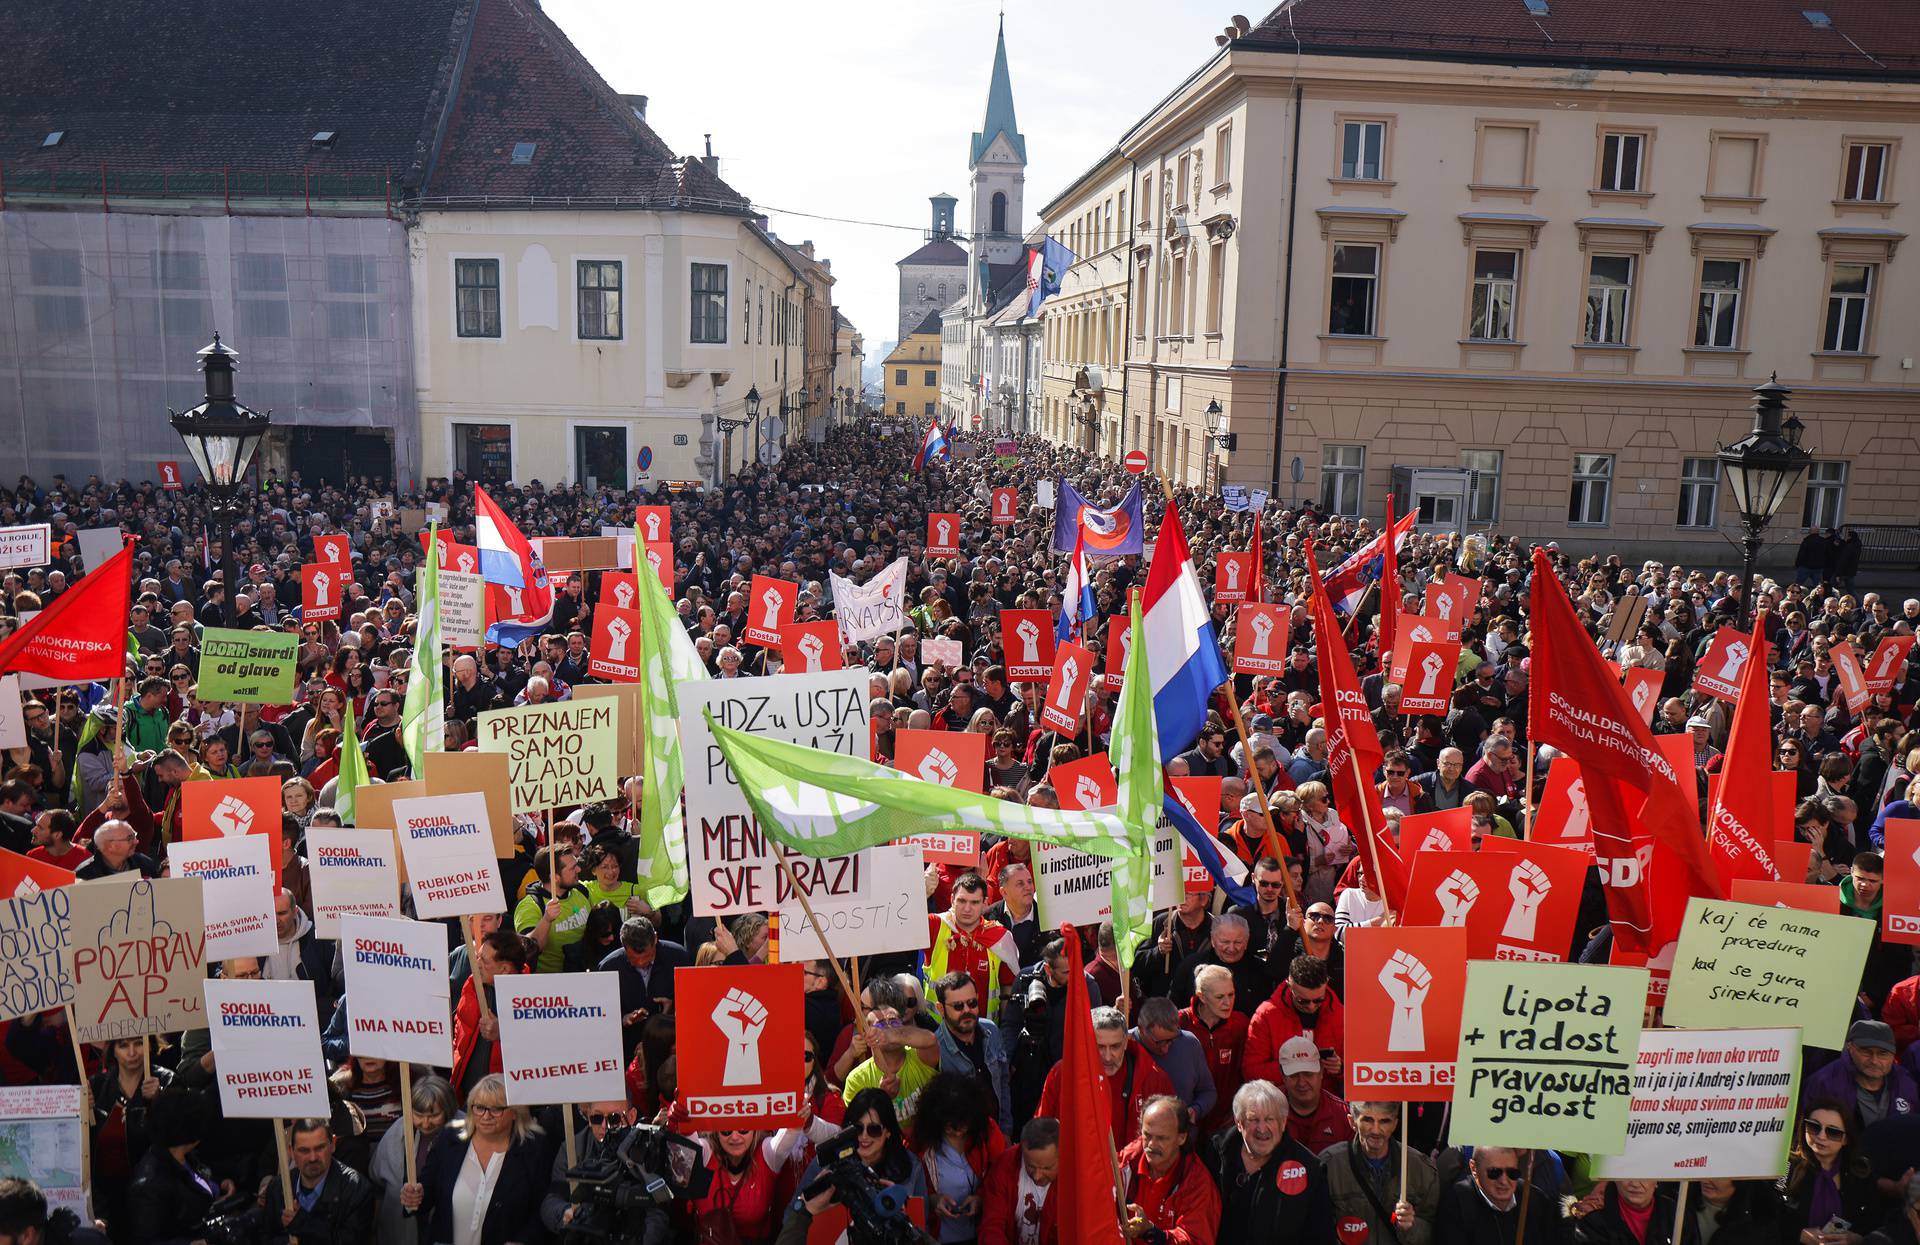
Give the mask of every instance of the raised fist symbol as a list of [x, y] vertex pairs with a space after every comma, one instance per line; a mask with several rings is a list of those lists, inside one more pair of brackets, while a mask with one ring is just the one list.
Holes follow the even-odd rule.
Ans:
[[1563, 838], [1579, 840], [1589, 836], [1591, 827], [1590, 813], [1584, 788], [1584, 777], [1573, 781], [1568, 788], [1570, 810], [1563, 832]]
[[316, 608], [327, 608], [330, 603], [329, 599], [332, 586], [332, 576], [323, 570], [314, 577], [315, 603]]
[[459, 554], [457, 561], [457, 567], [460, 572], [470, 574], [476, 570], [476, 560], [474, 554], [464, 551]]
[[761, 594], [761, 603], [763, 607], [763, 615], [762, 626], [768, 629], [778, 628], [780, 608], [784, 598], [777, 588], [770, 587]]
[[1130, 650], [1131, 638], [1131, 628], [1120, 629], [1116, 643], [1119, 665], [1123, 670]]
[[632, 629], [625, 620], [615, 617], [608, 622], [607, 629], [609, 641], [607, 660], [614, 663], [625, 663], [627, 659], [626, 652]]
[[634, 596], [634, 584], [624, 579], [616, 582], [614, 589], [614, 601], [617, 608], [627, 609], [632, 607]]
[[757, 998], [738, 987], [731, 989], [716, 1005], [711, 1018], [728, 1043], [723, 1075], [723, 1086], [756, 1085], [761, 1081], [759, 1042], [767, 1021], [767, 1011]]
[[1022, 619], [1013, 629], [1022, 646], [1022, 661], [1029, 663], [1039, 662], [1038, 644], [1040, 634], [1039, 629], [1031, 619]]
[[662, 558], [658, 551], [649, 548], [645, 555], [646, 561], [657, 576], [661, 574]]
[[945, 520], [938, 520], [936, 524], [937, 539], [936, 544], [942, 548], [950, 547], [951, 543], [951, 524]]
[[518, 618], [526, 614], [523, 599], [523, 588], [511, 586], [503, 586], [509, 600], [510, 617]]
[[1750, 646], [1744, 640], [1735, 640], [1729, 644], [1723, 658], [1717, 677], [1728, 682], [1734, 682], [1740, 679], [1742, 670], [1750, 654]]
[[817, 671], [821, 667], [824, 648], [822, 641], [815, 635], [808, 633], [803, 635], [796, 641], [796, 646], [805, 662], [805, 668], [809, 671]]
[[1454, 602], [1451, 594], [1443, 592], [1436, 599], [1436, 613], [1439, 619], [1444, 622], [1449, 622], [1454, 606]]
[[1251, 615], [1248, 620], [1248, 624], [1253, 633], [1252, 655], [1270, 655], [1270, 643], [1275, 624], [1269, 615], [1263, 612]]
[[1064, 713], [1070, 711], [1070, 700], [1077, 683], [1079, 672], [1079, 662], [1072, 656], [1068, 656], [1060, 665], [1059, 691], [1053, 706]]
[[1421, 662], [1422, 680], [1419, 690], [1420, 696], [1430, 696], [1434, 694], [1437, 680], [1445, 664], [1440, 655], [1436, 653], [1431, 653]]
[[225, 796], [210, 813], [210, 821], [223, 836], [241, 836], [248, 833], [255, 816], [253, 809], [244, 801], [234, 796]]
[[1240, 562], [1238, 558], [1228, 558], [1223, 565], [1226, 587], [1230, 592], [1238, 589], [1240, 574]]
[[1884, 650], [1876, 667], [1874, 677], [1880, 679], [1889, 677], [1894, 660], [1899, 651], [1897, 647], [1890, 645]]
[[658, 513], [648, 513], [644, 520], [646, 532], [645, 539], [650, 542], [661, 540], [659, 528], [660, 520]]
[[1408, 639], [1413, 642], [1422, 643], [1431, 643], [1435, 637], [1431, 631], [1423, 625], [1416, 624], [1408, 633]]
[[16, 899], [29, 900], [36, 898], [42, 893], [42, 888], [36, 880], [30, 876], [23, 875], [10, 898]]
[[1090, 775], [1080, 775], [1076, 781], [1075, 794], [1083, 808], [1100, 807], [1102, 794], [1098, 782]]
[[1381, 968], [1378, 980], [1393, 1004], [1388, 1047], [1390, 1051], [1424, 1050], [1424, 1003], [1431, 990], [1432, 976], [1429, 969], [1407, 950], [1397, 950]]
[[996, 513], [1002, 516], [1008, 515], [1010, 509], [1010, 497], [1004, 493], [996, 495]]
[[1433, 827], [1428, 830], [1426, 838], [1419, 846], [1419, 851], [1432, 850], [1440, 851], [1453, 850], [1453, 841], [1444, 831], [1437, 827]]
[[1531, 941], [1535, 936], [1538, 911], [1543, 900], [1551, 889], [1551, 883], [1542, 867], [1530, 860], [1522, 860], [1515, 865], [1509, 879], [1509, 890], [1514, 902], [1502, 931], [1502, 937]]
[[1436, 896], [1442, 908], [1443, 914], [1439, 924], [1443, 927], [1457, 927], [1465, 925], [1469, 914], [1480, 895], [1479, 887], [1472, 877], [1457, 868], [1437, 887]]
[[946, 786], [951, 786], [959, 775], [956, 763], [943, 751], [934, 747], [923, 757], [917, 769], [918, 776], [924, 780]]
[[1631, 695], [1631, 701], [1636, 709], [1645, 715], [1647, 702], [1653, 693], [1654, 685], [1651, 681], [1642, 680], [1638, 682]]

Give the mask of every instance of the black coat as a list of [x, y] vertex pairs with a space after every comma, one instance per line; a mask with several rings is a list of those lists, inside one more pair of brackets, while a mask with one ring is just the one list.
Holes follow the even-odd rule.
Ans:
[[692, 967], [692, 957], [681, 944], [660, 938], [656, 943], [655, 960], [646, 979], [627, 962], [625, 948], [616, 948], [598, 962], [596, 971], [612, 972], [618, 975], [621, 1013], [623, 1018], [623, 1049], [630, 1052], [640, 1037], [646, 1016], [634, 1025], [624, 1025], [624, 1017], [635, 1011], [644, 1011], [648, 1016], [667, 1010], [655, 1004], [654, 999], [672, 1000], [674, 996], [674, 974], [679, 969]]
[[[1472, 1180], [1468, 1178], [1442, 1189], [1434, 1245], [1514, 1245], [1520, 1220], [1519, 1205], [1505, 1212], [1495, 1210]], [[1538, 1190], [1527, 1201], [1527, 1228], [1525, 1239], [1535, 1245], [1550, 1245], [1563, 1240], [1563, 1226], [1552, 1198], [1538, 1195]]]
[[1779, 1238], [1780, 1202], [1777, 1191], [1772, 1182], [1755, 1180], [1738, 1182], [1733, 1196], [1724, 1209], [1715, 1210], [1707, 1206], [1696, 1190], [1690, 1206], [1696, 1208], [1690, 1217], [1696, 1220], [1701, 1213], [1716, 1216], [1718, 1224], [1712, 1237], [1713, 1245], [1774, 1245]]
[[[547, 1163], [537, 1142], [526, 1141], [513, 1144], [498, 1160], [502, 1163], [483, 1222], [478, 1245], [505, 1245], [509, 1242], [527, 1243], [542, 1239], [539, 1210], [548, 1185]], [[454, 1238], [453, 1194], [471, 1145], [455, 1135], [451, 1128], [441, 1132], [417, 1172], [425, 1193], [418, 1215], [423, 1221], [419, 1237], [421, 1245], [450, 1245]]]
[[[1335, 1240], [1333, 1205], [1325, 1170], [1319, 1159], [1293, 1138], [1284, 1135], [1260, 1172], [1244, 1179], [1241, 1134], [1237, 1128], [1226, 1131], [1201, 1148], [1201, 1156], [1215, 1182], [1222, 1205], [1218, 1239], [1224, 1242], [1282, 1241], [1321, 1245]], [[1279, 1186], [1282, 1165], [1290, 1161], [1301, 1163], [1306, 1169], [1306, 1185], [1299, 1193], [1287, 1194]]]
[[[199, 1227], [218, 1196], [218, 1186], [205, 1162], [191, 1152], [183, 1164], [175, 1161], [167, 1150], [156, 1146], [149, 1149], [136, 1164], [128, 1187], [126, 1220], [118, 1237], [129, 1245], [184, 1245], [200, 1236]], [[215, 1191], [202, 1187], [201, 1179]]]
[[[1674, 1195], [1661, 1188], [1656, 1194], [1644, 1241], [1638, 1239], [1621, 1216], [1618, 1184], [1611, 1184], [1606, 1190], [1601, 1207], [1578, 1219], [1569, 1221], [1572, 1245], [1674, 1245], [1672, 1238], [1676, 1205]], [[1698, 1222], [1689, 1214], [1682, 1225], [1682, 1245], [1698, 1245]]]
[[269, 1182], [265, 1198], [273, 1239], [297, 1238], [301, 1245], [364, 1245], [372, 1238], [375, 1198], [372, 1180], [336, 1159], [327, 1174], [312, 1210], [299, 1209], [290, 1224], [283, 1229], [279, 1225], [284, 1206], [282, 1180], [276, 1179]]
[[[1873, 1178], [1863, 1164], [1855, 1170], [1843, 1170], [1840, 1181], [1841, 1217], [1848, 1221], [1852, 1231], [1865, 1235], [1880, 1227], [1886, 1210]], [[1807, 1178], [1795, 1181], [1796, 1169], [1791, 1167], [1779, 1186], [1783, 1209], [1777, 1239], [1787, 1245], [1793, 1245], [1802, 1229], [1823, 1226], [1809, 1223], [1812, 1200], [1812, 1180]]]

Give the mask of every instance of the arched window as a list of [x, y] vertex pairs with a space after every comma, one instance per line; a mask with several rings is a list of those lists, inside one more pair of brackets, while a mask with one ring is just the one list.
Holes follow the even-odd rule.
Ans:
[[924, 297], [926, 293], [926, 283], [923, 281], [916, 284], [916, 297]]
[[990, 211], [990, 231], [997, 234], [1006, 232], [1007, 224], [1007, 199], [1004, 192], [995, 192], [992, 197]]
[[937, 296], [940, 303], [944, 306], [948, 299], [948, 288], [946, 282], [941, 282], [937, 288]]

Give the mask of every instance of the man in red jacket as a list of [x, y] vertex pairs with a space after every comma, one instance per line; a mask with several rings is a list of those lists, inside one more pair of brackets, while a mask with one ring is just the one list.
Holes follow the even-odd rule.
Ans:
[[[502, 1071], [494, 983], [496, 976], [526, 973], [526, 951], [520, 936], [509, 928], [501, 927], [488, 934], [479, 944], [473, 972], [464, 985], [454, 1015], [454, 1061], [452, 1084], [461, 1101], [473, 1084], [490, 1073]], [[476, 989], [484, 990], [487, 1007], [483, 1017]]]
[[983, 1186], [978, 1245], [1057, 1245], [1057, 1215], [1051, 1195], [1058, 1168], [1059, 1123], [1054, 1118], [1036, 1117], [1021, 1130], [1019, 1147], [1002, 1152], [988, 1167]]
[[[1125, 1018], [1117, 1008], [1103, 1006], [1092, 1010], [1092, 1027], [1102, 1066], [1101, 1079], [1112, 1100], [1111, 1123], [1115, 1149], [1124, 1148], [1137, 1134], [1141, 1108], [1155, 1096], [1167, 1096], [1178, 1102], [1173, 1085], [1146, 1048], [1130, 1036]], [[1047, 1075], [1037, 1115], [1058, 1119], [1061, 1097], [1061, 1066], [1057, 1064]]]
[[1287, 979], [1271, 998], [1256, 1009], [1250, 1025], [1242, 1067], [1245, 1080], [1265, 1079], [1279, 1086], [1284, 1083], [1279, 1057], [1280, 1047], [1291, 1037], [1304, 1036], [1311, 1039], [1319, 1053], [1328, 1089], [1338, 1093], [1343, 1072], [1344, 1022], [1340, 1000], [1331, 990], [1327, 961], [1301, 954], [1290, 963]]
[[1138, 1137], [1119, 1154], [1121, 1182], [1127, 1205], [1124, 1231], [1129, 1240], [1148, 1240], [1154, 1245], [1214, 1245], [1221, 1216], [1220, 1198], [1210, 1174], [1186, 1144], [1190, 1127], [1187, 1110], [1177, 1097], [1161, 1096], [1146, 1101], [1141, 1112]]
[[1182, 1027], [1199, 1039], [1214, 1080], [1217, 1097], [1213, 1110], [1201, 1122], [1203, 1133], [1212, 1134], [1232, 1126], [1232, 1098], [1243, 1082], [1242, 1067], [1249, 1026], [1249, 1018], [1235, 1010], [1235, 986], [1231, 972], [1222, 965], [1201, 965], [1196, 971], [1194, 1003], [1179, 1013]]

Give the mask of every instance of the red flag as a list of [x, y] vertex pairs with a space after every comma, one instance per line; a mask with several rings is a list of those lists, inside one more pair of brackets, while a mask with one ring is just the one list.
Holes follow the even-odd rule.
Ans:
[[1078, 1245], [1118, 1245], [1123, 1240], [1114, 1190], [1115, 1170], [1112, 1146], [1111, 1101], [1094, 1036], [1078, 933], [1070, 925], [1061, 928], [1068, 958], [1063, 1052], [1059, 1067], [1060, 1084], [1058, 1176], [1054, 1187], [1060, 1240]]
[[[1559, 748], [1580, 765], [1618, 950], [1642, 956], [1659, 952], [1676, 937], [1687, 894], [1725, 898], [1699, 828], [1695, 794], [1686, 790], [1577, 617], [1543, 550], [1535, 549], [1531, 595], [1532, 633], [1530, 739]], [[1656, 920], [1655, 889], [1648, 874], [1657, 863], [1669, 874], [1657, 886], [1662, 898]]]
[[132, 543], [128, 543], [18, 630], [0, 646], [0, 673], [20, 672], [63, 681], [111, 680], [125, 676], [127, 621], [131, 592]]
[[[1403, 595], [1398, 574], [1396, 541], [1390, 539], [1384, 542], [1383, 564], [1381, 576], [1376, 651], [1383, 659], [1394, 651], [1397, 616], [1402, 608]], [[1391, 533], [1395, 522], [1393, 493], [1389, 492], [1386, 498], [1386, 528]]]
[[1307, 554], [1312, 589], [1311, 614], [1327, 732], [1329, 778], [1337, 806], [1345, 819], [1359, 822], [1353, 829], [1371, 876], [1393, 911], [1400, 911], [1405, 905], [1408, 872], [1398, 847], [1387, 833], [1386, 819], [1371, 775], [1383, 764], [1383, 751], [1337, 620], [1320, 577], [1313, 546], [1309, 540]]
[[1760, 618], [1756, 620], [1750, 643], [1751, 651], [1740, 682], [1724, 764], [1708, 820], [1708, 846], [1720, 885], [1730, 889], [1736, 879], [1779, 881], [1781, 877], [1769, 847], [1783, 829], [1791, 834], [1791, 822], [1785, 828], [1775, 823], [1769, 697], [1768, 647]]
[[1264, 587], [1263, 545], [1261, 530], [1261, 514], [1257, 510], [1254, 515], [1251, 544], [1253, 580], [1251, 602], [1261, 604], [1265, 602]]

